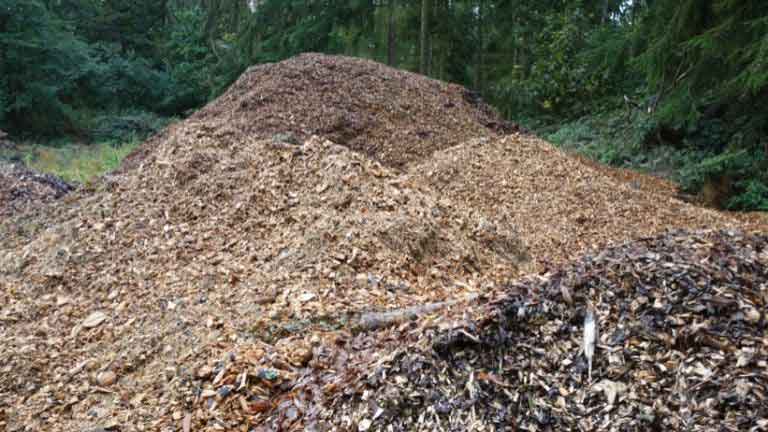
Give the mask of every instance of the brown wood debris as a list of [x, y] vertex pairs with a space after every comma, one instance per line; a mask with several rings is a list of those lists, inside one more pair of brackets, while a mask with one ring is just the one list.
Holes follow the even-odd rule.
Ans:
[[[365, 430], [491, 430], [495, 424], [530, 430], [610, 428], [614, 421], [628, 429], [705, 430], [721, 423], [731, 429], [765, 427], [765, 269], [768, 259], [763, 236], [741, 233], [766, 227], [758, 215], [739, 218], [683, 203], [648, 177], [635, 186], [632, 172], [614, 175], [569, 156], [533, 137], [517, 133], [461, 88], [361, 60], [312, 54], [250, 69], [223, 97], [145, 143], [121, 170], [46, 206], [0, 219], [0, 430], [235, 431]], [[582, 348], [585, 300], [593, 301], [599, 330], [590, 385]], [[385, 320], [375, 331], [356, 328], [365, 313]], [[728, 230], [700, 234], [671, 228]]]
[[[677, 231], [608, 248], [595, 255], [588, 255], [544, 277], [523, 278], [509, 286], [510, 293], [489, 304], [473, 336], [480, 342], [442, 351], [439, 344], [456, 330], [426, 333], [423, 341], [408, 346], [367, 374], [367, 384], [357, 393], [339, 398], [331, 414], [321, 417], [321, 424], [349, 427], [374, 418], [370, 430], [690, 430], [763, 430], [768, 424], [768, 340], [765, 333], [768, 309], [768, 236], [724, 231], [699, 232]], [[593, 380], [589, 381], [587, 360], [580, 348], [582, 325], [589, 304], [593, 305], [601, 329], [594, 357]], [[568, 286], [576, 302], [570, 305], [562, 296], [562, 286]]]
[[23, 211], [29, 211], [34, 207], [57, 199], [72, 191], [75, 188], [54, 175], [36, 173], [20, 164], [5, 163], [0, 160], [0, 218], [6, 218]]

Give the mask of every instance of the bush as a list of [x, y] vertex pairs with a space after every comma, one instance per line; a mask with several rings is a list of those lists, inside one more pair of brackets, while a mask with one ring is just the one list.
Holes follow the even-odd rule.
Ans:
[[119, 47], [104, 43], [96, 43], [90, 46], [90, 52], [92, 61], [80, 82], [80, 97], [86, 106], [115, 110], [128, 107], [153, 110], [165, 100], [177, 91], [176, 84], [170, 74], [154, 65], [144, 58], [120, 51]]
[[738, 184], [739, 189], [743, 190], [743, 192], [730, 199], [727, 204], [727, 207], [732, 210], [743, 210], [747, 211], [751, 210], [764, 211], [768, 211], [768, 185], [760, 180], [751, 179], [742, 182]]
[[[124, 139], [125, 133], [105, 134], [101, 119], [95, 119], [93, 112], [119, 112], [127, 109], [162, 112], [173, 115], [191, 106], [178, 101], [187, 94], [186, 80], [200, 79], [211, 71], [194, 67], [188, 69], [200, 74], [195, 76], [174, 76], [163, 63], [150, 57], [143, 57], [134, 50], [125, 48], [128, 41], [92, 41], [77, 32], [72, 22], [63, 19], [55, 12], [57, 7], [40, 0], [8, 0], [0, 9], [0, 23], [4, 23], [0, 35], [0, 126], [14, 134], [47, 138], [65, 136], [78, 139], [88, 139], [95, 120], [100, 130], [95, 132], [99, 138]], [[194, 102], [195, 107], [208, 99], [209, 91], [192, 91], [197, 95]], [[142, 122], [138, 122], [139, 134], [144, 134]], [[202, 24], [195, 30], [202, 35]], [[126, 126], [116, 126], [112, 129], [126, 129]]]
[[91, 139], [97, 141], [108, 141], [120, 143], [136, 140], [143, 140], [158, 132], [168, 124], [169, 120], [153, 113], [142, 111], [131, 111], [122, 113], [97, 115], [92, 121], [93, 125], [89, 135]]
[[727, 176], [731, 178], [743, 178], [749, 175], [754, 170], [756, 161], [752, 155], [746, 150], [742, 150], [737, 152], [730, 152], [708, 157], [697, 163], [684, 167], [681, 171], [680, 178], [683, 189], [689, 192], [696, 192], [702, 189], [707, 183]]
[[737, 144], [728, 145], [729, 150], [723, 150], [724, 144], [717, 144], [725, 136], [722, 125], [717, 121], [705, 128], [698, 128], [687, 131], [682, 144], [671, 145], [658, 140], [649, 145], [648, 135], [654, 135], [660, 126], [656, 119], [641, 113], [633, 114], [628, 120], [624, 111], [616, 111], [611, 113], [583, 118], [543, 134], [548, 140], [560, 147], [575, 151], [589, 158], [605, 164], [664, 175], [679, 183], [685, 193], [697, 195], [707, 204], [734, 210], [768, 210], [768, 159], [763, 151], [758, 151], [754, 146], [740, 150], [732, 150], [744, 147]]

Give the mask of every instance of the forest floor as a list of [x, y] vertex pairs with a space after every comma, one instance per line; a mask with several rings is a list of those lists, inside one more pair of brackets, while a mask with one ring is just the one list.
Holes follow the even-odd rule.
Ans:
[[[91, 431], [348, 430], [495, 430], [510, 426], [527, 430], [711, 430], [717, 428], [752, 431], [768, 427], [768, 340], [764, 332], [768, 302], [768, 222], [760, 215], [735, 216], [680, 201], [673, 183], [632, 171], [607, 168], [570, 155], [502, 120], [466, 89], [359, 59], [307, 54], [280, 63], [252, 67], [219, 99], [144, 143], [116, 170], [49, 204], [27, 200], [17, 205], [0, 193], [0, 207], [9, 213], [0, 222], [0, 425], [7, 430]], [[581, 350], [585, 316], [592, 314], [598, 326], [591, 371]]]

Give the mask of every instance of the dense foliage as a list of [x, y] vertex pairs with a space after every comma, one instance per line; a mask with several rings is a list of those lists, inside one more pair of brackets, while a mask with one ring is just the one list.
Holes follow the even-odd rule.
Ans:
[[132, 125], [149, 132], [152, 116], [181, 116], [217, 95], [251, 64], [277, 61], [301, 52], [313, 51], [360, 56], [469, 86], [496, 106], [504, 115], [552, 136], [555, 140], [615, 164], [645, 167], [666, 166], [690, 193], [717, 190], [711, 202], [736, 209], [768, 209], [767, 140], [768, 114], [759, 104], [768, 91], [768, 2], [751, 0], [195, 0], [4, 0], [0, 10], [0, 127], [16, 135], [71, 136], [88, 139], [119, 135]]

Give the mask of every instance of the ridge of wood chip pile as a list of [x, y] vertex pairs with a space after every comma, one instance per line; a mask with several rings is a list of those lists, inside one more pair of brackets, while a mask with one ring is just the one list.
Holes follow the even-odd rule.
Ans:
[[[301, 142], [315, 134], [373, 157], [386, 165], [398, 167], [472, 138], [512, 132], [520, 128], [503, 120], [475, 94], [462, 87], [393, 68], [365, 59], [310, 53], [300, 55], [279, 63], [258, 65], [249, 68], [224, 94], [192, 116], [194, 121], [224, 120], [239, 133], [254, 138], [270, 138], [274, 135], [290, 132]], [[134, 166], [146, 157], [150, 157], [154, 140], [128, 157], [127, 167]]]
[[[311, 54], [249, 70], [225, 95], [188, 120], [173, 125], [144, 144], [123, 169], [30, 214], [16, 213], [0, 221], [0, 431], [215, 431], [320, 430], [329, 425], [345, 430], [429, 428], [436, 415], [460, 418], [452, 430], [471, 429], [466, 416], [491, 426], [476, 405], [406, 411], [394, 417], [391, 403], [412, 404], [394, 393], [377, 393], [374, 389], [409, 388], [415, 375], [381, 372], [403, 368], [407, 358], [424, 358], [424, 372], [438, 351], [455, 363], [459, 347], [487, 341], [498, 311], [507, 309], [509, 293], [528, 285], [534, 296], [538, 285], [517, 278], [528, 272], [556, 274], [563, 264], [610, 243], [663, 232], [668, 228], [761, 228], [759, 221], [747, 223], [640, 188], [570, 158], [528, 135], [498, 136], [507, 127], [463, 89], [360, 60]], [[746, 245], [752, 244], [764, 265], [755, 237], [720, 234], [716, 242], [733, 245], [713, 256], [747, 257]], [[508, 382], [517, 376], [480, 375], [467, 366], [489, 357], [480, 350], [464, 359], [471, 380]], [[565, 318], [565, 308], [540, 313], [533, 303], [521, 326]], [[612, 326], [606, 291], [594, 300], [602, 325]], [[601, 381], [609, 376], [602, 345], [597, 348], [594, 376]], [[528, 397], [532, 383], [511, 386], [534, 413], [540, 401]], [[762, 313], [765, 306], [734, 285], [730, 289]], [[700, 235], [675, 234], [668, 241], [683, 243]], [[521, 345], [517, 361], [537, 362]], [[766, 357], [756, 342], [752, 367]], [[582, 291], [572, 288], [574, 302], [583, 301]], [[636, 261], [611, 255], [622, 266]], [[671, 388], [667, 381], [660, 381], [658, 393]], [[679, 246], [682, 265], [691, 258]], [[707, 269], [721, 270], [717, 263], [703, 262]], [[526, 339], [533, 343], [535, 328], [531, 325]], [[342, 142], [308, 135], [319, 132]], [[444, 379], [445, 370], [424, 381]], [[649, 275], [663, 275], [651, 265]]]
[[48, 174], [37, 173], [19, 164], [7, 163], [0, 161], [0, 218], [6, 218], [23, 210], [29, 209], [41, 203], [49, 202], [58, 199], [75, 189], [75, 188], [58, 177]]

